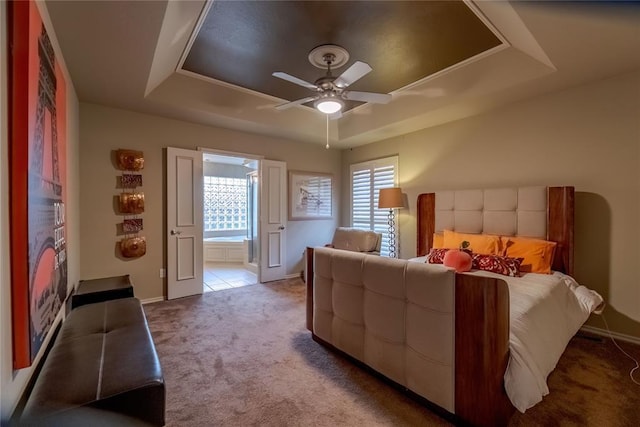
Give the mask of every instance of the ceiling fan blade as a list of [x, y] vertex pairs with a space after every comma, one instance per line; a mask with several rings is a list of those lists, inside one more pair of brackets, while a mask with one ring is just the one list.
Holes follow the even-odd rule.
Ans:
[[350, 91], [345, 91], [342, 95], [343, 98], [348, 100], [373, 103], [380, 104], [385, 104], [389, 102], [392, 98], [391, 94], [374, 93], [370, 92]]
[[367, 63], [357, 61], [353, 64], [338, 77], [333, 81], [334, 85], [339, 88], [345, 88], [352, 84], [373, 70]]
[[278, 105], [275, 108], [278, 110], [285, 110], [294, 106], [304, 104], [315, 100], [318, 99], [318, 96], [311, 96], [313, 97], [309, 97], [303, 98], [293, 101]]
[[318, 90], [317, 86], [313, 84], [283, 72], [274, 72], [272, 75], [275, 77], [285, 80], [290, 82], [307, 88], [313, 90]]

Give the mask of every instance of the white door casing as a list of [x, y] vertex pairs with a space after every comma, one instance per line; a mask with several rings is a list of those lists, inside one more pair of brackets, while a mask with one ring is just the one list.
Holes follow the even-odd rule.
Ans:
[[260, 246], [259, 269], [259, 282], [266, 282], [284, 279], [286, 273], [285, 250], [287, 214], [287, 197], [286, 162], [267, 160], [261, 160], [259, 169], [260, 183], [260, 213], [259, 230]]
[[167, 147], [167, 206], [166, 210], [167, 226], [166, 234], [167, 256], [167, 298], [172, 299], [203, 293], [203, 169], [202, 152], [198, 151]]

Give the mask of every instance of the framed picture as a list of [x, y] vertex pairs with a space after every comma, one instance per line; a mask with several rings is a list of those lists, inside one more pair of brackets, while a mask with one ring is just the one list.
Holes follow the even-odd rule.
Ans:
[[289, 220], [301, 220], [332, 219], [332, 186], [333, 178], [331, 174], [299, 171], [289, 171]]
[[63, 72], [35, 1], [13, 1], [7, 3], [9, 44], [14, 46], [9, 55], [9, 114], [10, 206], [13, 366], [16, 370], [32, 364], [66, 299], [67, 294], [66, 209], [67, 192], [66, 181], [66, 84]]

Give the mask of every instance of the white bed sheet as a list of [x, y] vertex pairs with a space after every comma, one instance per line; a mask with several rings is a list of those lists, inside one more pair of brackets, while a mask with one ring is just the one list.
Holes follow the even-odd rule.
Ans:
[[[556, 366], [569, 341], [577, 332], [592, 312], [600, 313], [604, 305], [602, 297], [596, 292], [578, 284], [572, 277], [559, 272], [548, 275], [544, 274], [527, 273], [520, 277], [510, 277], [484, 271], [473, 270], [469, 274], [500, 278], [507, 282], [510, 296], [510, 358], [504, 378], [506, 392], [512, 403], [519, 411], [524, 412], [542, 400], [549, 392], [546, 379]], [[425, 262], [426, 257], [412, 258], [411, 261]]]

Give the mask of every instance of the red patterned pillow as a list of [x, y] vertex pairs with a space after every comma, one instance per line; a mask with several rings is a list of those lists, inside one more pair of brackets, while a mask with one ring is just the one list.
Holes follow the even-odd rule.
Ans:
[[431, 264], [443, 264], [443, 262], [444, 256], [449, 249], [445, 248], [432, 248], [427, 256], [427, 262]]
[[518, 278], [520, 266], [524, 258], [513, 258], [494, 255], [474, 254], [472, 256], [472, 268], [493, 272], [495, 273]]

